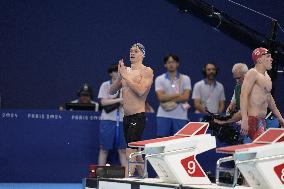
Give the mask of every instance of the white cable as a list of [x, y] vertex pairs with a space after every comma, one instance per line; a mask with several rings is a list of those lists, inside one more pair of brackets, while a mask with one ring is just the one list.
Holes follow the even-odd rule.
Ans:
[[[263, 13], [250, 8], [246, 6], [236, 2], [232, 0], [226, 0], [229, 1], [229, 2], [241, 7], [253, 12], [260, 15], [270, 19], [274, 21], [276, 21], [278, 20], [274, 18]], [[281, 25], [277, 22], [277, 24], [281, 31], [284, 33], [284, 30]]]
[[284, 33], [284, 30], [281, 25], [277, 22], [277, 24], [281, 31]]
[[239, 6], [249, 10], [255, 13], [263, 16], [268, 18], [272, 20], [277, 20], [267, 15], [265, 15], [265, 14], [250, 8], [243, 5], [239, 3], [235, 2], [231, 0], [226, 0], [228, 1]]

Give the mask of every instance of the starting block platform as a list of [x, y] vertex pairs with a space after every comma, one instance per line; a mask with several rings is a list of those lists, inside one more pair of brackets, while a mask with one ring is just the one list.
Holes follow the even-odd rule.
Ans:
[[[135, 142], [128, 144], [133, 147], [138, 147], [144, 150], [137, 154], [143, 156], [145, 160], [145, 166], [149, 161], [159, 178], [148, 178], [146, 173], [143, 179], [129, 178], [99, 178], [97, 181], [97, 189], [170, 189], [168, 188], [185, 189], [195, 188], [202, 189], [226, 189], [230, 188], [239, 189], [277, 189], [284, 188], [284, 129], [271, 128], [261, 135], [250, 144], [246, 144], [224, 147], [216, 149], [216, 153], [224, 153], [230, 155], [217, 161], [216, 183], [212, 183], [197, 160], [196, 156], [209, 150], [216, 148], [216, 140], [214, 136], [206, 134], [209, 124], [202, 122], [191, 122], [186, 125], [178, 132], [173, 136], [148, 140]], [[234, 176], [234, 180], [232, 184], [220, 183], [219, 178], [220, 172], [226, 172]], [[237, 184], [237, 179], [241, 172], [249, 186], [241, 186]], [[231, 169], [220, 166], [220, 163], [231, 161], [235, 164], [235, 168]]]
[[[201, 167], [196, 158], [196, 155], [214, 148], [216, 147], [216, 142], [215, 138], [208, 134], [205, 134], [210, 124], [203, 122], [191, 122], [186, 125], [179, 131], [173, 136], [141, 141], [128, 143], [130, 147], [137, 147], [144, 150], [135, 154], [130, 155], [130, 161], [133, 156], [140, 155], [144, 155], [145, 163], [145, 168], [149, 160], [149, 164], [150, 163], [160, 179], [162, 179], [168, 183], [188, 184], [203, 183], [210, 183], [209, 179]], [[144, 177], [147, 177], [147, 169], [145, 171]], [[133, 162], [129, 161], [129, 165]]]
[[218, 176], [220, 171], [228, 171], [219, 165], [225, 162], [234, 161], [236, 167], [234, 171], [235, 177], [234, 182], [232, 186], [235, 186], [238, 172], [239, 170], [243, 176], [246, 180], [248, 184], [254, 188], [261, 189], [277, 189], [284, 188], [284, 129], [270, 128], [251, 143], [247, 144], [232, 146], [224, 147], [216, 149], [217, 152], [222, 153], [230, 154], [233, 156], [221, 159], [217, 162], [217, 166], [216, 183], [219, 183]]

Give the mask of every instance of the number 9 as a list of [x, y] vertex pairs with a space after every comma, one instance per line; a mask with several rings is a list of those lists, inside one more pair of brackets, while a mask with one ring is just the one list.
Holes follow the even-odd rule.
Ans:
[[[193, 161], [189, 161], [188, 164], [188, 172], [189, 174], [193, 174], [195, 172], [196, 166], [195, 162]], [[284, 177], [284, 176], [283, 174], [281, 178]], [[282, 174], [284, 170], [283, 168], [282, 172]]]

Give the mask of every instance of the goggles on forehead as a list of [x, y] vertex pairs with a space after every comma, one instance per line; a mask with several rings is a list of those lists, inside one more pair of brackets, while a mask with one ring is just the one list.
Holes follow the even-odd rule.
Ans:
[[264, 52], [260, 54], [263, 55], [272, 54], [268, 51]]

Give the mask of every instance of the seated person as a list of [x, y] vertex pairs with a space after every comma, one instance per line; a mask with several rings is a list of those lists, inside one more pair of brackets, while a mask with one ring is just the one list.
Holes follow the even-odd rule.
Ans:
[[[74, 104], [82, 104], [86, 105], [90, 104], [95, 105], [95, 106], [94, 110], [97, 111], [99, 110], [99, 104], [97, 102], [93, 101], [93, 91], [89, 84], [85, 83], [77, 92], [78, 99], [74, 100], [69, 103]], [[64, 110], [63, 106], [62, 106], [58, 109], [63, 110]], [[79, 109], [81, 109], [81, 110], [85, 110], [84, 109], [83, 107]], [[86, 110], [88, 109], [87, 107]]]

